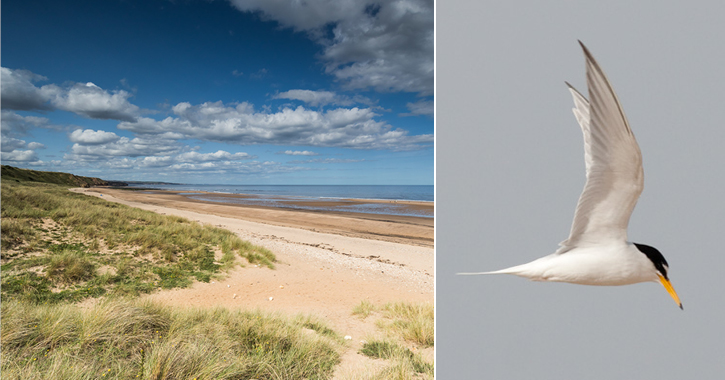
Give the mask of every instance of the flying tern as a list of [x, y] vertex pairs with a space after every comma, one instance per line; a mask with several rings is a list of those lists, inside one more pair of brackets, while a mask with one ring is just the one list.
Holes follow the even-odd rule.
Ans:
[[657, 249], [648, 245], [627, 241], [627, 229], [630, 217], [644, 186], [644, 179], [641, 152], [618, 99], [609, 81], [601, 68], [584, 44], [580, 42], [586, 61], [586, 72], [589, 100], [568, 83], [574, 102], [573, 112], [583, 132], [586, 175], [586, 183], [577, 205], [569, 237], [560, 244], [560, 248], [554, 253], [528, 263], [496, 271], [475, 273], [459, 273], [466, 275], [491, 274], [510, 274], [536, 281], [562, 282], [586, 285], [613, 286], [633, 284], [643, 282], [660, 282], [682, 310], [682, 305], [668, 277], [668, 262]]

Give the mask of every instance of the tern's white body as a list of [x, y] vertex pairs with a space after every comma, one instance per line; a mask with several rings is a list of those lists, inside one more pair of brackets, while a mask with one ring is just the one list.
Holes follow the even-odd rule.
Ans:
[[569, 84], [575, 106], [573, 112], [583, 132], [586, 174], [586, 184], [578, 202], [569, 237], [555, 253], [528, 263], [493, 272], [467, 273], [461, 274], [511, 274], [537, 281], [551, 281], [590, 285], [616, 286], [660, 280], [678, 305], [682, 306], [667, 277], [668, 264], [659, 251], [652, 247], [627, 241], [627, 228], [631, 214], [644, 187], [644, 177], [640, 150], [619, 101], [603, 71], [584, 45], [580, 42], [586, 58], [586, 69], [589, 100]]
[[579, 247], [564, 254], [555, 253], [524, 264], [493, 272], [487, 272], [487, 274], [511, 274], [537, 281], [564, 282], [585, 285], [614, 286], [631, 284], [659, 280], [652, 263], [648, 258], [637, 250], [632, 243], [623, 244], [597, 245]]

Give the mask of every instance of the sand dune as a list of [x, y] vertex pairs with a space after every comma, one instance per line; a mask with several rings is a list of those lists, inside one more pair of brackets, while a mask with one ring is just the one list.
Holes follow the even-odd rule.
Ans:
[[[251, 243], [263, 246], [274, 252], [278, 260], [275, 270], [248, 265], [231, 271], [226, 279], [212, 283], [196, 283], [190, 288], [158, 292], [147, 297], [172, 305], [257, 308], [288, 313], [312, 313], [326, 319], [339, 333], [352, 336], [350, 349], [344, 357], [344, 366], [375, 365], [356, 353], [361, 341], [376, 330], [372, 320], [361, 320], [351, 315], [352, 308], [365, 299], [377, 305], [395, 301], [433, 302], [434, 274], [433, 239], [433, 222], [431, 218], [407, 217], [391, 217], [382, 215], [329, 212], [313, 212], [215, 203], [192, 200], [181, 194], [165, 192], [144, 192], [99, 188], [75, 190], [76, 191], [163, 214], [175, 215], [228, 229]], [[429, 204], [416, 204], [411, 207], [433, 207]]]

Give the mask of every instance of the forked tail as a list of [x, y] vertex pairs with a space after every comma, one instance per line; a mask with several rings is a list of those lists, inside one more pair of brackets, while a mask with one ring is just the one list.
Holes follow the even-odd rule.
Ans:
[[495, 271], [480, 272], [470, 273], [457, 273], [457, 275], [479, 275], [502, 274], [506, 274], [521, 275], [524, 270], [526, 270], [527, 264], [523, 264], [521, 265], [515, 266]]

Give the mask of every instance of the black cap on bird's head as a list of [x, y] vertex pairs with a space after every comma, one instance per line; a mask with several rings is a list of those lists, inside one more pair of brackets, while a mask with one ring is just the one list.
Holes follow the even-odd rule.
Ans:
[[644, 244], [633, 243], [637, 249], [645, 255], [653, 264], [658, 273], [658, 276], [661, 282], [671, 296], [682, 310], [684, 308], [677, 295], [668, 278], [668, 271], [669, 267], [667, 262], [663, 255], [655, 248]]

